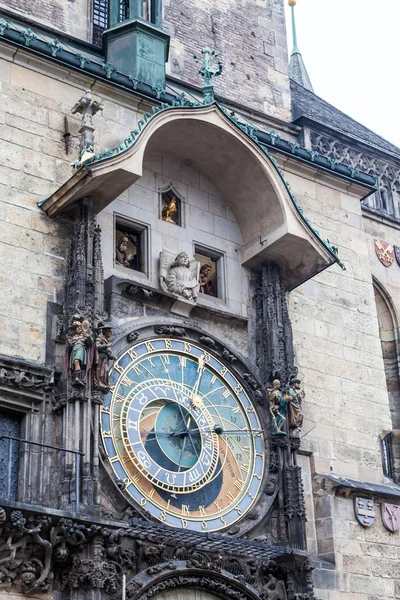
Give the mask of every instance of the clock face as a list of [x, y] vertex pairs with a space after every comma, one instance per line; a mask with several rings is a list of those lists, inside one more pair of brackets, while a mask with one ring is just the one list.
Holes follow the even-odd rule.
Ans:
[[234, 374], [214, 356], [195, 343], [172, 339], [157, 338], [136, 344], [123, 353], [114, 364], [111, 373], [112, 391], [106, 396], [101, 412], [101, 428], [104, 446], [113, 470], [129, 495], [155, 518], [171, 526], [199, 531], [214, 531], [230, 526], [251, 508], [259, 491], [264, 470], [265, 448], [263, 432], [256, 412], [248, 396]]

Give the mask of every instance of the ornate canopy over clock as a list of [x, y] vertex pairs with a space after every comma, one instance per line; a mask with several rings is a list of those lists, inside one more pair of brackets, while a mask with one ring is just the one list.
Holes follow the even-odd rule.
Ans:
[[197, 342], [161, 337], [154, 337], [135, 344], [123, 351], [113, 366], [111, 377], [112, 389], [101, 410], [101, 430], [105, 450], [114, 473], [132, 499], [154, 518], [173, 527], [202, 531], [215, 531], [231, 526], [251, 509], [259, 492], [264, 473], [265, 455], [264, 433], [256, 408], [252, 403], [239, 374], [226, 366], [214, 353]]

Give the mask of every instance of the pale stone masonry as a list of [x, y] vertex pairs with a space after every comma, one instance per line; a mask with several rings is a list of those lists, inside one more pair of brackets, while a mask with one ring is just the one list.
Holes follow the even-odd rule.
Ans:
[[373, 245], [363, 229], [359, 199], [334, 188], [301, 179], [289, 173], [288, 178], [299, 203], [324, 236], [335, 241], [346, 265], [346, 272], [336, 266], [322, 273], [290, 294], [295, 349], [300, 371], [305, 381], [307, 423], [304, 428], [303, 447], [313, 452], [315, 472], [336, 474], [366, 481], [378, 482], [382, 480], [379, 436], [391, 428], [391, 422], [376, 312], [368, 251]]
[[[210, 4], [209, 0], [179, 1], [167, 0], [164, 4], [163, 28], [171, 37], [171, 49], [167, 72], [178, 79], [197, 86], [201, 85], [193, 55], [199, 53], [203, 47], [217, 48], [224, 65], [224, 75], [215, 80], [216, 92], [225, 98], [236, 102], [250, 110], [254, 109], [285, 122], [290, 121], [290, 98], [285, 18], [282, 0], [275, 0], [246, 2], [244, 7], [241, 0], [219, 0]], [[27, 5], [26, 0], [11, 0], [0, 3], [0, 9], [6, 9], [86, 42], [92, 42], [91, 12], [93, 3], [88, 0], [77, 0], [73, 2], [66, 0], [37, 0]], [[196, 38], [191, 34], [196, 28]], [[252, 23], [249, 31], [247, 23]]]

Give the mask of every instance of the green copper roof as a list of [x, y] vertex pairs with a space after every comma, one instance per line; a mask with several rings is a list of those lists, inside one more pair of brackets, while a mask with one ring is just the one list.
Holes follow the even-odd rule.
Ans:
[[[338, 263], [343, 270], [347, 269], [339, 258], [338, 253], [338, 248], [332, 244], [329, 240], [324, 240], [316, 229], [312, 226], [310, 221], [304, 216], [302, 208], [299, 206], [295, 197], [291, 191], [291, 187], [285, 178], [283, 170], [279, 168], [277, 161], [269, 152], [266, 145], [262, 143], [256, 133], [258, 129], [257, 125], [248, 119], [233, 112], [229, 109], [216, 102], [212, 102], [219, 111], [220, 111], [239, 129], [255, 142], [267, 158], [272, 164], [286, 187], [289, 196], [295, 208], [301, 219], [307, 228], [321, 243], [331, 256], [334, 262]], [[188, 100], [183, 93], [171, 106], [167, 104], [163, 103], [159, 106], [152, 106], [152, 113], [144, 113], [143, 117], [138, 123], [137, 129], [133, 130], [127, 138], [120, 144], [113, 148], [101, 153], [97, 153], [82, 163], [78, 160], [73, 163], [76, 169], [91, 167], [127, 151], [134, 146], [140, 136], [149, 123], [159, 112], [173, 111], [183, 106], [195, 109], [202, 107], [208, 103], [193, 102]], [[274, 137], [273, 132], [268, 132], [270, 136]], [[275, 138], [281, 138], [275, 133]]]
[[[0, 18], [0, 38], [18, 47], [22, 47], [34, 54], [64, 65], [71, 69], [96, 76], [99, 80], [107, 81], [114, 86], [133, 91], [141, 96], [160, 102], [158, 106], [153, 106], [151, 113], [145, 113], [137, 128], [119, 145], [102, 153], [96, 154], [83, 164], [78, 161], [74, 162], [77, 169], [85, 168], [124, 152], [134, 144], [151, 119], [161, 111], [173, 110], [182, 106], [195, 108], [208, 104], [207, 95], [203, 93], [203, 103], [196, 101], [189, 101], [185, 93], [170, 92], [164, 89], [153, 87], [117, 71], [111, 63], [106, 63], [100, 52], [90, 51], [87, 46], [78, 48], [77, 44], [63, 38], [59, 41], [56, 36], [42, 30], [36, 25], [33, 29], [10, 18]], [[272, 163], [285, 184], [291, 199], [298, 213], [308, 229], [314, 234], [337, 263], [344, 268], [338, 257], [337, 248], [331, 244], [329, 240], [323, 240], [303, 213], [290, 189], [290, 185], [285, 179], [283, 171], [279, 168], [275, 159], [270, 154], [268, 148], [313, 165], [321, 170], [329, 171], [350, 181], [358, 183], [374, 191], [377, 186], [376, 178], [366, 174], [353, 167], [346, 165], [280, 137], [276, 132], [270, 131], [221, 105], [213, 102], [218, 110], [222, 111], [233, 124], [247, 134], [259, 147]], [[303, 65], [300, 53], [295, 45], [292, 54], [299, 66], [299, 56]], [[308, 89], [312, 89], [310, 81]], [[296, 34], [293, 40], [296, 44]]]
[[301, 54], [299, 49], [297, 45], [297, 36], [294, 5], [291, 8], [292, 21], [292, 25], [293, 47], [290, 59], [289, 72], [290, 78], [307, 89], [312, 92], [314, 91], [306, 68]]

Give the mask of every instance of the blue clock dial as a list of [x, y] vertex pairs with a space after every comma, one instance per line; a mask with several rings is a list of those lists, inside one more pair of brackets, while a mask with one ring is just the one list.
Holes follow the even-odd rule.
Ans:
[[265, 448], [263, 433], [256, 411], [243, 387], [233, 372], [214, 356], [196, 344], [177, 340], [158, 338], [135, 344], [119, 357], [111, 371], [112, 390], [106, 397], [101, 412], [101, 427], [104, 446], [115, 474], [123, 482], [127, 493], [154, 517], [171, 526], [202, 531], [214, 531], [230, 526], [248, 512], [253, 505], [259, 491], [264, 470]]

